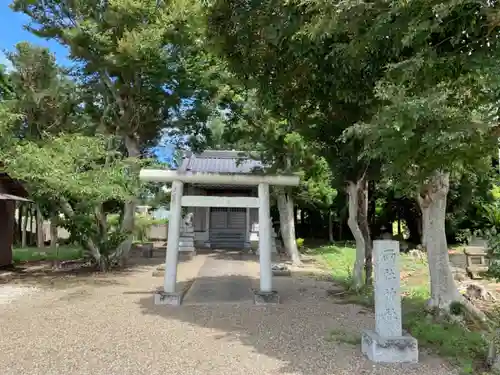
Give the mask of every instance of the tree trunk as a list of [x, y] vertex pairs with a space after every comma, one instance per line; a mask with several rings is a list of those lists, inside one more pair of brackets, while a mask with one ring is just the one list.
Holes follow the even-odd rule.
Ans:
[[95, 207], [95, 212], [96, 220], [98, 221], [98, 225], [101, 236], [104, 240], [106, 240], [108, 235], [107, 222], [106, 214], [104, 213], [103, 206], [102, 204], [99, 205]]
[[19, 213], [19, 217], [22, 224], [21, 239], [21, 247], [26, 249], [27, 245], [27, 235], [28, 215], [28, 205], [29, 204], [26, 203], [22, 204], [21, 209]]
[[57, 218], [57, 214], [53, 214], [50, 220], [50, 246], [53, 250], [57, 249], [58, 239], [58, 235]]
[[19, 245], [21, 240], [22, 232], [22, 212], [23, 202], [16, 202], [16, 210], [15, 212], [17, 213], [15, 233], [14, 240], [17, 245]]
[[[105, 258], [101, 254], [98, 247], [94, 243], [91, 238], [87, 238], [82, 244], [90, 253], [98, 265], [102, 268], [102, 258]], [[64, 215], [69, 218], [74, 218], [75, 215], [73, 209], [69, 203], [69, 202], [62, 198], [60, 200], [60, 207]]]
[[28, 213], [27, 218], [28, 216], [29, 231], [28, 244], [31, 245], [31, 241], [33, 230], [33, 216], [32, 205], [29, 205], [28, 208]]
[[333, 214], [331, 208], [328, 212], [328, 229], [329, 241], [331, 244], [334, 243], [333, 223]]
[[358, 193], [362, 180], [358, 180], [356, 183], [349, 181], [347, 182], [348, 206], [349, 215], [348, 218], [348, 225], [356, 242], [356, 258], [352, 275], [352, 287], [356, 290], [362, 289], [363, 281], [363, 270], [365, 262], [365, 240], [362, 232], [359, 226], [358, 221], [359, 204], [358, 203]]
[[36, 206], [36, 233], [37, 247], [39, 248], [43, 248], [44, 246], [44, 234], [43, 221], [43, 217], [41, 212], [40, 207]]
[[376, 184], [374, 180], [372, 180], [368, 182], [368, 222], [371, 229], [372, 230], [374, 230], [376, 222], [376, 199], [375, 195], [376, 191]]
[[[112, 260], [118, 261], [121, 265], [125, 265], [133, 240], [133, 232], [135, 224], [135, 214], [137, 203], [137, 197], [131, 197], [131, 199], [124, 204], [124, 211], [121, 226], [121, 232], [129, 234], [126, 240], [122, 242], [114, 254]], [[136, 136], [127, 135], [124, 139], [128, 157], [134, 159], [133, 162], [132, 172], [135, 173], [138, 169], [139, 164], [137, 162], [140, 156], [139, 142]]]
[[55, 255], [55, 260], [52, 265], [59, 269], [59, 264], [58, 243], [58, 230], [57, 221], [58, 217], [57, 212], [53, 212], [49, 219], [50, 219], [50, 244], [51, 250]]
[[364, 267], [365, 273], [365, 285], [370, 286], [372, 285], [373, 266], [372, 263], [372, 243], [371, 239], [369, 222], [368, 217], [368, 207], [369, 203], [368, 190], [368, 184], [365, 180], [365, 182], [361, 183], [358, 192], [358, 209], [359, 207], [358, 215], [358, 221], [360, 229], [363, 235], [365, 248], [364, 256], [365, 258], [365, 263]]
[[429, 303], [429, 307], [438, 309], [448, 311], [451, 302], [456, 301], [462, 302], [461, 296], [457, 289], [451, 270], [450, 265], [445, 230], [445, 224], [446, 204], [449, 187], [449, 173], [440, 171], [435, 171], [433, 175], [429, 180], [428, 184], [422, 186], [418, 199], [422, 214], [422, 242], [427, 250], [430, 278], [431, 299]]
[[297, 247], [295, 232], [294, 207], [293, 200], [290, 194], [283, 190], [279, 190], [277, 196], [278, 209], [280, 218], [280, 228], [285, 248], [291, 259], [293, 265], [302, 265], [300, 254]]

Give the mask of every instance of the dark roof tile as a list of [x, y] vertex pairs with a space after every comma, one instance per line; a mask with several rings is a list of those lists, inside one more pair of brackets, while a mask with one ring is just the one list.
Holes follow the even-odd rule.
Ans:
[[211, 150], [198, 154], [194, 154], [190, 152], [186, 153], [182, 163], [178, 170], [182, 172], [209, 173], [244, 174], [252, 173], [263, 169], [263, 165], [261, 161], [249, 157], [239, 151], [218, 151]]

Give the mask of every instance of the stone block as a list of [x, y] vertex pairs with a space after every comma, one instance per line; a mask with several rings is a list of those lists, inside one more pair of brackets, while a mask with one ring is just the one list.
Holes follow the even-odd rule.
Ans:
[[291, 271], [289, 270], [272, 270], [273, 276], [291, 276]]
[[179, 240], [179, 247], [194, 247], [194, 238], [190, 237], [191, 238], [185, 237], [181, 237]]
[[362, 332], [362, 352], [372, 361], [378, 363], [418, 363], [418, 343], [415, 338], [403, 332], [403, 336], [387, 338], [381, 336], [374, 331], [368, 330]]
[[157, 270], [164, 271], [166, 268], [165, 264], [163, 264], [159, 265], [156, 269]]
[[184, 293], [179, 292], [169, 293], [162, 291], [157, 291], [154, 295], [154, 301], [155, 305], [163, 305], [180, 306], [182, 302], [183, 294]]
[[254, 293], [254, 303], [257, 305], [279, 304], [280, 300], [279, 295], [277, 291], [265, 292], [263, 292], [259, 290], [255, 290]]
[[193, 250], [186, 251], [180, 250], [179, 253], [179, 260], [182, 261], [192, 260], [196, 254], [196, 252], [193, 248]]
[[273, 276], [291, 276], [291, 272], [286, 265], [287, 264], [280, 263], [278, 264], [272, 264], [272, 270]]

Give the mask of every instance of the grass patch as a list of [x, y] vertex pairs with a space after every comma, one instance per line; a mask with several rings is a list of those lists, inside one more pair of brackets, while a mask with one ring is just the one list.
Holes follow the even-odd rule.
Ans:
[[75, 246], [61, 246], [56, 250], [49, 248], [44, 248], [42, 249], [34, 247], [22, 248], [13, 248], [13, 259], [14, 263], [19, 263], [39, 261], [56, 261], [75, 260], [83, 258], [83, 249]]
[[[477, 367], [481, 365], [486, 357], [487, 346], [480, 333], [466, 330], [458, 324], [451, 322], [436, 322], [425, 310], [425, 304], [430, 296], [429, 287], [428, 265], [426, 261], [419, 260], [401, 253], [400, 260], [401, 288], [403, 315], [403, 327], [413, 336], [418, 339], [419, 347], [428, 348], [433, 353], [449, 359], [454, 363], [460, 365], [464, 374], [470, 374], [477, 373]], [[345, 287], [346, 293], [340, 296], [344, 302], [359, 304], [366, 306], [373, 306], [373, 290], [368, 289], [355, 293], [349, 289], [352, 278], [352, 269], [355, 259], [355, 249], [344, 245], [332, 245], [318, 248], [312, 251], [318, 261], [331, 270], [333, 280]], [[331, 332], [331, 339], [340, 342], [346, 336], [337, 332]]]

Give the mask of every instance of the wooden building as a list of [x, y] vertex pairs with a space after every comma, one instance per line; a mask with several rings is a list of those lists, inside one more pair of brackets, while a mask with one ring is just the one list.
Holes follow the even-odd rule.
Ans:
[[28, 193], [24, 188], [20, 182], [13, 179], [3, 172], [0, 172], [0, 267], [10, 266], [12, 263], [12, 247], [14, 238], [15, 226], [15, 217], [16, 201], [31, 201], [28, 198]]

